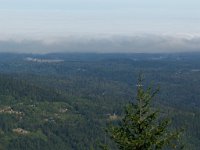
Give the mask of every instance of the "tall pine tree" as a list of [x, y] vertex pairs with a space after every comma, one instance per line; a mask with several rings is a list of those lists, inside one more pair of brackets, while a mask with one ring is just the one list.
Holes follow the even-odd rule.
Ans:
[[[111, 138], [117, 145], [119, 149], [124, 150], [157, 150], [164, 149], [168, 147], [171, 149], [180, 149], [180, 146], [178, 146], [178, 141], [180, 133], [180, 130], [173, 131], [169, 130], [170, 120], [159, 116], [159, 112], [151, 107], [152, 100], [158, 92], [158, 90], [153, 91], [152, 88], [143, 89], [142, 80], [140, 76], [137, 86], [137, 90], [136, 103], [130, 102], [125, 109], [125, 115], [122, 120], [118, 126], [112, 126], [107, 129], [107, 131]], [[103, 149], [109, 149], [105, 145]]]

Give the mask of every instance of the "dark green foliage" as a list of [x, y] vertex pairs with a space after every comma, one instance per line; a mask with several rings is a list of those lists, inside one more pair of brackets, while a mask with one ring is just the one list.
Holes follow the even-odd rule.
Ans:
[[[116, 146], [105, 134], [104, 129], [111, 120], [110, 118], [114, 113], [117, 117], [115, 121], [116, 125], [121, 118], [124, 105], [128, 103], [132, 98], [133, 93], [132, 89], [136, 82], [135, 76], [137, 76], [139, 70], [144, 70], [144, 74], [148, 77], [144, 82], [148, 85], [150, 81], [160, 85], [161, 90], [158, 100], [155, 96], [155, 100], [153, 103], [154, 108], [158, 107], [161, 111], [161, 118], [167, 113], [169, 118], [173, 118], [170, 130], [178, 128], [182, 126], [186, 127], [184, 140], [189, 150], [200, 150], [200, 100], [200, 70], [200, 60], [200, 55], [193, 55], [191, 59], [188, 55], [180, 57], [176, 54], [172, 55], [166, 54], [159, 60], [152, 60], [151, 58], [160, 58], [161, 54], [152, 54], [148, 55], [142, 54], [53, 54], [49, 55], [9, 54], [4, 55], [0, 53], [0, 110], [9, 107], [15, 112], [22, 112], [24, 115], [19, 115], [0, 112], [0, 150], [12, 149], [19, 150], [23, 149], [62, 150], [70, 149], [77, 150], [99, 149], [99, 143], [106, 143], [114, 150], [116, 150]], [[34, 57], [52, 59], [64, 59], [65, 61], [61, 63], [43, 63], [27, 62], [25, 57]], [[29, 134], [18, 134], [12, 131], [17, 128], [21, 128], [30, 132]], [[59, 111], [67, 108], [67, 112]], [[181, 58], [177, 61], [177, 57]]]
[[137, 91], [136, 104], [132, 102], [126, 106], [125, 110], [125, 114], [119, 126], [112, 126], [107, 130], [110, 136], [118, 146], [119, 149], [126, 150], [157, 150], [165, 148], [166, 146], [170, 146], [174, 149], [178, 147], [174, 141], [175, 139], [176, 141], [179, 136], [179, 131], [170, 131], [169, 128], [170, 121], [168, 119], [162, 118], [159, 119], [159, 112], [155, 110], [151, 107], [152, 100], [158, 91], [152, 92], [152, 91], [151, 87], [144, 91], [141, 76], [137, 85], [138, 87]]

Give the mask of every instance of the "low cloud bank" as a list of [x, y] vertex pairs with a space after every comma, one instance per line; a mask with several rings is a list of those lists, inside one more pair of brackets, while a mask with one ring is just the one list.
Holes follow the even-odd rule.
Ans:
[[0, 52], [4, 52], [27, 53], [37, 53], [72, 52], [82, 52], [105, 53], [110, 53], [114, 52], [119, 53], [155, 53], [160, 52], [158, 53], [192, 52], [200, 52], [200, 36], [178, 36], [156, 35], [141, 35], [137, 36], [123, 36], [101, 37], [90, 38], [86, 37], [76, 38], [75, 37], [69, 38], [57, 39], [49, 41], [41, 40], [23, 40], [19, 41], [11, 40], [4, 40], [0, 41]]

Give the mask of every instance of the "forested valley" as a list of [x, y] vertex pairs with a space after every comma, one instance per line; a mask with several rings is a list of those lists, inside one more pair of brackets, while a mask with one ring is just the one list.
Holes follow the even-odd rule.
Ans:
[[110, 54], [80, 53], [46, 54], [42, 55], [30, 54], [16, 54], [2, 53], [0, 56], [0, 149], [11, 150], [64, 150], [68, 149], [77, 150], [98, 150], [101, 143], [110, 145], [113, 149], [116, 149], [115, 145], [109, 138], [104, 129], [110, 124], [116, 124], [122, 118], [124, 106], [129, 102], [134, 102], [135, 98], [138, 74], [142, 72], [145, 77], [145, 81], [144, 85], [153, 85], [160, 87], [160, 91], [153, 103], [153, 107], [158, 108], [163, 116], [166, 116], [172, 119], [172, 128], [176, 129], [181, 127], [185, 128], [183, 139], [186, 149], [191, 150], [200, 150], [200, 57], [200, 53], [149, 54]]

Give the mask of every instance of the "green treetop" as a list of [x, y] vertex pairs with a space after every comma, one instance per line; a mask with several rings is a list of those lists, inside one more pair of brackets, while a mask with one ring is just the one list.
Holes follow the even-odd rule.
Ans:
[[[131, 102], [126, 106], [125, 111], [125, 115], [122, 120], [118, 126], [112, 126], [107, 129], [107, 131], [111, 138], [117, 145], [119, 149], [126, 150], [157, 150], [164, 149], [168, 147], [171, 149], [178, 149], [177, 143], [180, 131], [172, 131], [168, 128], [171, 120], [159, 117], [159, 112], [151, 107], [152, 100], [158, 92], [158, 90], [153, 91], [152, 88], [143, 89], [142, 80], [140, 76], [137, 86], [137, 90], [136, 103]], [[108, 149], [105, 146], [104, 149]]]

